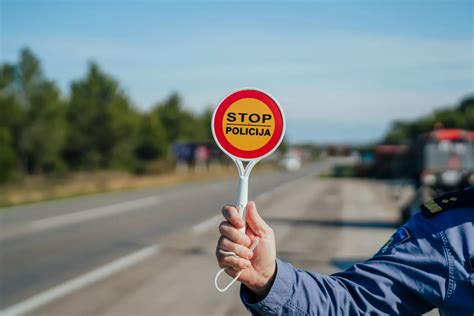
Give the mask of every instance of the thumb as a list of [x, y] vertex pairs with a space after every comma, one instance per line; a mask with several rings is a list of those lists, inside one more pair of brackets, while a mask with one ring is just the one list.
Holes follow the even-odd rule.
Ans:
[[270, 228], [268, 225], [262, 218], [259, 214], [256, 207], [255, 202], [251, 201], [247, 204], [246, 211], [246, 219], [247, 223], [250, 227], [254, 233], [260, 236], [264, 235]]

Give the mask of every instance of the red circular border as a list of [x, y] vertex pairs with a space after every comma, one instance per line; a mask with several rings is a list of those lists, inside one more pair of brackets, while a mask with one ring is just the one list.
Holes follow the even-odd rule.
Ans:
[[[241, 90], [231, 94], [221, 101], [216, 110], [213, 123], [214, 133], [221, 147], [230, 154], [238, 158], [247, 159], [254, 159], [263, 156], [272, 150], [279, 143], [283, 129], [283, 116], [279, 107], [275, 101], [268, 95], [258, 90], [252, 90]], [[222, 124], [226, 110], [234, 103], [239, 100], [246, 98], [253, 98], [262, 102], [270, 108], [275, 118], [275, 127], [273, 135], [265, 145], [255, 150], [248, 151], [239, 149], [228, 142], [222, 130]]]

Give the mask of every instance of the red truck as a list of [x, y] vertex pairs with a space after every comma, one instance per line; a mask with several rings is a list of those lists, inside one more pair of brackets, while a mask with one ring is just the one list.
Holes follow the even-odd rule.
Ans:
[[422, 200], [430, 199], [444, 192], [460, 189], [468, 185], [474, 185], [474, 170], [473, 133], [462, 129], [446, 129], [442, 128], [421, 135], [415, 147], [417, 167], [416, 169], [419, 176], [418, 186], [423, 190]]
[[414, 182], [417, 189], [417, 193], [412, 201], [402, 208], [402, 220], [406, 222], [413, 214], [419, 210], [419, 205], [429, 200], [446, 192], [457, 190], [470, 185], [474, 185], [474, 132], [461, 129], [448, 129], [442, 128], [422, 134], [415, 143], [411, 146], [404, 160], [405, 164], [404, 170], [409, 173]]

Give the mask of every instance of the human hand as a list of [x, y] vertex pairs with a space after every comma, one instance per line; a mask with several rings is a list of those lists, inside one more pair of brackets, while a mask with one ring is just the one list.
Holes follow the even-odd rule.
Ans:
[[[216, 249], [216, 256], [220, 267], [225, 269], [226, 273], [232, 277], [236, 277], [240, 270], [241, 272], [239, 279], [244, 284], [257, 295], [261, 297], [265, 296], [272, 285], [276, 268], [276, 251], [274, 233], [272, 229], [260, 216], [257, 211], [255, 203], [251, 201], [247, 205], [246, 216], [247, 226], [245, 235], [239, 230], [244, 226], [244, 222], [240, 216], [236, 207], [227, 205], [223, 207], [222, 212], [226, 220], [219, 225], [219, 230], [221, 234]], [[238, 257], [221, 253], [220, 250], [222, 250], [236, 253]], [[252, 252], [251, 245], [258, 237], [258, 244]]]

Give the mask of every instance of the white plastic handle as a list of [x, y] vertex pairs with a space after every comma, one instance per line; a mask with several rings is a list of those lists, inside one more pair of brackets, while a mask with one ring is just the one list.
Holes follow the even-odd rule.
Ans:
[[[248, 181], [250, 173], [255, 165], [260, 159], [253, 160], [249, 162], [245, 168], [244, 167], [242, 161], [233, 158], [239, 172], [239, 179], [236, 202], [236, 206], [242, 219], [243, 219], [244, 225], [241, 229], [241, 232], [245, 234], [246, 228], [246, 208], [248, 201]], [[241, 271], [239, 271], [235, 278], [227, 285], [222, 289], [218, 284], [218, 279], [225, 269], [220, 269], [216, 275], [214, 281], [216, 289], [220, 292], [224, 292], [228, 290], [232, 284], [233, 284], [237, 281], [241, 274]], [[219, 249], [220, 252], [225, 255], [230, 255], [238, 257], [234, 252], [230, 252]], [[258, 239], [252, 244], [251, 249], [252, 250], [256, 247], [258, 243]]]
[[238, 189], [237, 193], [236, 206], [238, 210], [240, 217], [243, 219], [244, 225], [241, 229], [241, 232], [245, 234], [246, 228], [246, 207], [248, 203], [248, 175], [244, 175], [239, 177]]

